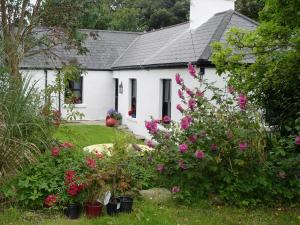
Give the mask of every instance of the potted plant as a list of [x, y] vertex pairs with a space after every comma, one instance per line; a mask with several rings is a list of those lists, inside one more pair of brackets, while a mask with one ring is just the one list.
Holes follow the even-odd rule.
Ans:
[[107, 113], [106, 122], [106, 126], [111, 127], [113, 127], [117, 125], [122, 123], [122, 115], [120, 113], [113, 109], [110, 109]]

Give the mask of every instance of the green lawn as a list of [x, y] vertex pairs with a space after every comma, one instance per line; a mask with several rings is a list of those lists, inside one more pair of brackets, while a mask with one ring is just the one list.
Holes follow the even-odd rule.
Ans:
[[[149, 202], [137, 201], [134, 206], [134, 212], [129, 215], [122, 215], [115, 217], [104, 216], [100, 218], [91, 220], [84, 217], [73, 221], [66, 219], [62, 214], [58, 213], [51, 214], [48, 212], [36, 212], [20, 211], [15, 209], [11, 209], [1, 212], [0, 206], [0, 225], [33, 225], [37, 224], [42, 225], [108, 225], [300, 225], [300, 209], [265, 209], [261, 208], [257, 209], [240, 209], [232, 207], [222, 207], [212, 206], [205, 202], [192, 207], [184, 206], [173, 202], [162, 205], [157, 205]], [[63, 125], [54, 136], [63, 141], [69, 141], [80, 147], [101, 143], [108, 143], [112, 141], [116, 132], [116, 129], [101, 126], [69, 125]]]
[[62, 125], [55, 134], [54, 137], [62, 141], [68, 141], [76, 145], [77, 146], [82, 148], [90, 145], [106, 143], [111, 143], [115, 135], [118, 130], [115, 128], [109, 128], [104, 126], [96, 125]]
[[195, 207], [189, 207], [177, 205], [174, 203], [170, 203], [163, 205], [156, 205], [151, 203], [139, 202], [134, 207], [134, 212], [129, 215], [122, 215], [115, 217], [110, 217], [106, 215], [97, 219], [88, 219], [83, 216], [79, 219], [74, 221], [66, 219], [61, 215], [57, 214], [25, 212], [20, 212], [14, 209], [6, 211], [5, 213], [0, 213], [0, 225], [31, 225], [35, 224], [44, 225], [70, 225], [74, 224], [79, 225], [300, 225], [300, 214], [299, 210], [259, 209], [255, 210], [239, 209], [228, 207], [214, 207], [207, 204], [201, 204], [201, 206]]

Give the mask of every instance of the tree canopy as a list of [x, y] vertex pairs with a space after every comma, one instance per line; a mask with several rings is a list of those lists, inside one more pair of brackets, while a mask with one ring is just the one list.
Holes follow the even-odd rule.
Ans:
[[265, 0], [237, 0], [235, 3], [235, 10], [246, 16], [253, 19], [257, 21], [259, 20], [259, 11], [261, 11], [264, 5]]
[[228, 33], [227, 44], [215, 43], [212, 59], [217, 68], [219, 74], [226, 72], [229, 74], [230, 82], [237, 90], [248, 94], [249, 98], [256, 102], [265, 111], [266, 121], [271, 125], [277, 125], [281, 132], [287, 134], [299, 131], [300, 129], [300, 69], [299, 65], [300, 59], [300, 22], [299, 17], [300, 5], [298, 0], [283, 1], [279, 0], [266, 0], [264, 8], [260, 14], [261, 22], [256, 31], [251, 32], [234, 28]]

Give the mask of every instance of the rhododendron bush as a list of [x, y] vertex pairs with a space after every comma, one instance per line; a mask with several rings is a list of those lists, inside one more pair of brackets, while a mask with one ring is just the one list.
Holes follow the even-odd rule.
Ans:
[[[193, 89], [186, 86], [183, 78], [178, 73], [175, 78], [178, 85], [178, 93], [182, 103], [176, 106], [182, 116], [179, 123], [172, 121], [168, 117], [158, 121], [154, 119], [145, 122], [146, 128], [152, 136], [152, 140], [147, 142], [150, 147], [155, 145], [155, 150], [150, 160], [159, 175], [158, 184], [169, 187], [177, 197], [187, 200], [193, 199], [197, 196], [201, 197], [218, 196], [229, 203], [247, 205], [273, 200], [283, 199], [294, 200], [299, 196], [299, 190], [286, 183], [294, 180], [298, 186], [295, 175], [290, 175], [291, 180], [281, 179], [276, 176], [281, 168], [270, 170], [275, 166], [268, 161], [270, 155], [267, 144], [269, 135], [264, 126], [260, 110], [249, 102], [246, 95], [236, 92], [232, 86], [222, 90], [202, 80], [193, 66], [189, 65], [189, 73], [200, 86]], [[272, 191], [274, 181], [279, 183], [279, 190]], [[289, 197], [285, 196], [284, 188], [289, 189]], [[299, 139], [295, 138], [293, 143], [300, 143]]]

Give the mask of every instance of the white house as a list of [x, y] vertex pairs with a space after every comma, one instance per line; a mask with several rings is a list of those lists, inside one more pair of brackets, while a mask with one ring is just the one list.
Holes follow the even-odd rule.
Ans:
[[[180, 101], [177, 92], [178, 88], [174, 78], [176, 73], [180, 73], [188, 86], [195, 87], [197, 84], [187, 72], [187, 64], [190, 62], [197, 66], [204, 74], [204, 79], [215, 82], [218, 87], [225, 87], [225, 81], [216, 75], [216, 71], [209, 59], [211, 55], [211, 49], [210, 44], [214, 41], [225, 41], [225, 34], [232, 26], [252, 30], [258, 26], [256, 22], [234, 11], [234, 0], [191, 0], [190, 22], [176, 25], [158, 30], [144, 33], [124, 32], [93, 30], [81, 30], [89, 34], [84, 44], [90, 52], [85, 55], [77, 55], [73, 52], [59, 51], [60, 56], [66, 61], [75, 59], [87, 72], [82, 78], [81, 82], [76, 82], [71, 85], [75, 94], [78, 98], [77, 110], [85, 114], [85, 120], [104, 120], [108, 109], [115, 108], [123, 115], [123, 123], [137, 135], [147, 136], [147, 132], [144, 126], [144, 121], [149, 119], [151, 115], [156, 119], [168, 114], [173, 119], [178, 121], [181, 115], [175, 107]], [[44, 88], [55, 79], [56, 73], [54, 68], [61, 68], [61, 62], [51, 60], [44, 56], [40, 55], [24, 59], [22, 70], [25, 75], [29, 74], [37, 81], [40, 88]], [[64, 102], [63, 96], [56, 99], [56, 107], [63, 106]], [[134, 106], [137, 114], [128, 115]]]

